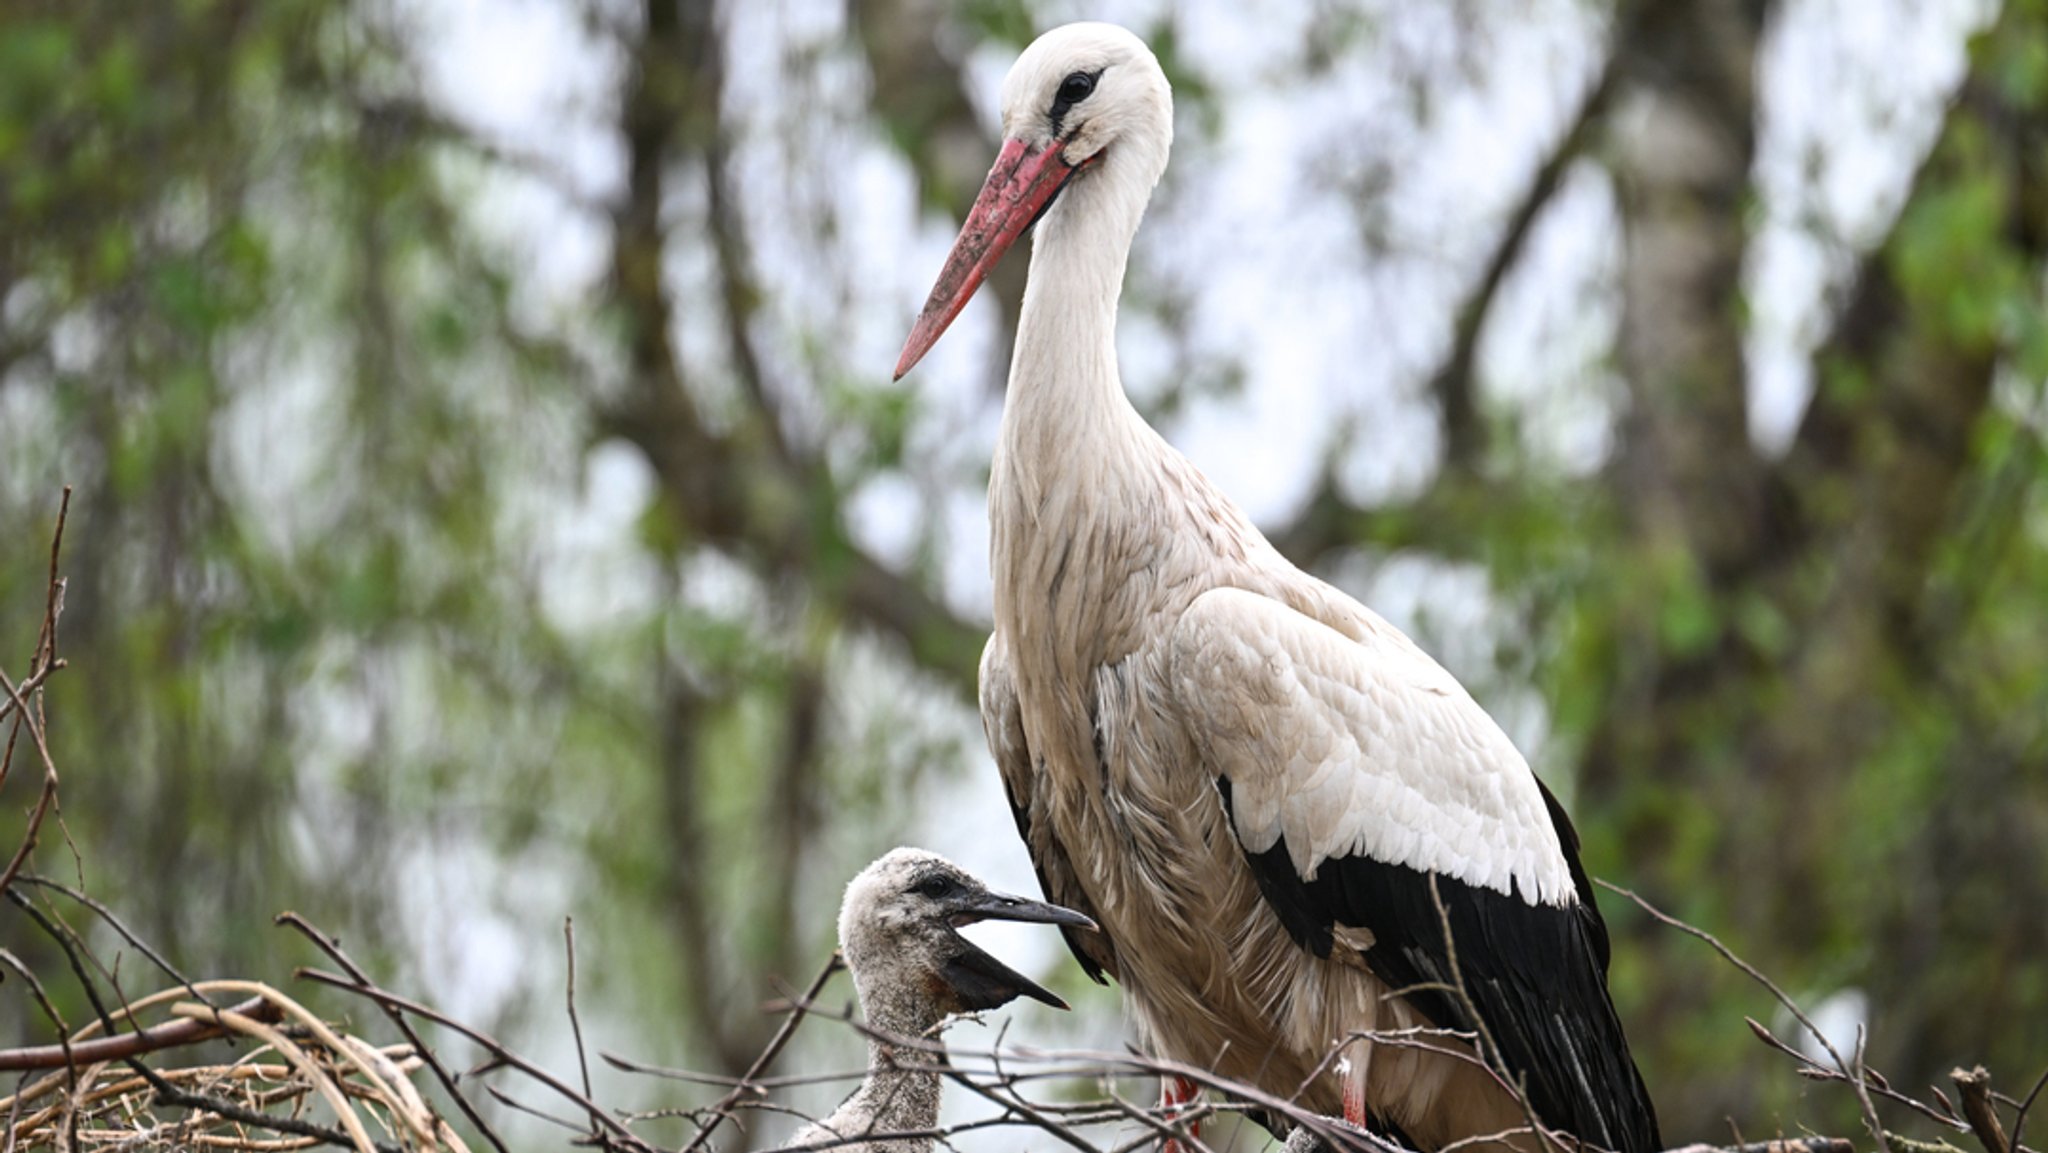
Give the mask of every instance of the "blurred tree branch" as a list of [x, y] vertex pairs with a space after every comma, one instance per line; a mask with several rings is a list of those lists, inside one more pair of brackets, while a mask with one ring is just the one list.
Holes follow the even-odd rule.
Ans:
[[[846, 0], [848, 18], [869, 68], [869, 108], [914, 172], [923, 203], [943, 209], [953, 221], [963, 221], [980, 187], [997, 143], [976, 111], [959, 63], [944, 47], [950, 33], [958, 33], [959, 6], [934, 0]], [[981, 291], [995, 294], [998, 329], [991, 380], [996, 390], [1002, 388], [1015, 321], [1021, 305], [1028, 261], [999, 261]]]
[[[913, 658], [965, 689], [972, 684], [982, 630], [958, 619], [918, 582], [887, 567], [850, 539], [840, 521], [843, 495], [825, 463], [784, 426], [783, 411], [796, 392], [771, 380], [753, 328], [759, 291], [730, 173], [723, 96], [724, 47], [713, 6], [648, 0], [620, 107], [627, 146], [627, 194], [614, 216], [613, 289], [625, 324], [629, 380], [624, 395], [600, 413], [600, 428], [634, 443], [655, 471], [681, 549], [720, 548], [754, 569], [768, 589], [800, 589], [797, 630], [807, 639], [825, 635], [840, 619], [896, 637]], [[719, 695], [661, 656], [663, 785], [673, 843], [669, 889], [691, 1002], [705, 1011], [705, 1037], [725, 1068], [740, 1069], [759, 1044], [760, 1021], [721, 1010], [740, 974], [729, 969], [716, 929], [710, 829], [699, 817], [709, 786], [702, 768], [703, 727]], [[767, 835], [787, 850], [762, 858], [781, 931], [759, 935], [777, 951], [764, 967], [780, 973], [806, 937], [797, 929], [795, 892], [821, 817], [818, 794], [826, 688], [818, 640], [799, 639], [800, 653], [778, 687], [786, 720], [768, 797]], [[680, 304], [663, 276], [670, 235], [664, 215], [681, 173], [701, 174], [728, 363], [744, 403], [738, 421], [714, 431], [699, 410], [670, 332]]]
[[[659, 2], [648, 4], [648, 34], [639, 46], [624, 110], [628, 148], [628, 194], [614, 221], [613, 276], [627, 328], [631, 382], [625, 396], [600, 414], [600, 428], [636, 444], [652, 466], [686, 539], [732, 550], [769, 574], [802, 576], [856, 621], [899, 639], [914, 660], [967, 689], [974, 681], [984, 630], [960, 619], [919, 582], [896, 572], [848, 536], [840, 519], [842, 495], [824, 463], [788, 442], [776, 408], [781, 390], [770, 387], [750, 336], [750, 317], [757, 294], [747, 270], [744, 230], [733, 212], [721, 138], [718, 40], [705, 5], [685, 4], [686, 21], [656, 15], [673, 7]], [[704, 166], [733, 369], [751, 406], [731, 431], [712, 432], [697, 413], [667, 327], [677, 307], [661, 277], [667, 234], [661, 215], [668, 167], [694, 161]]]
[[[1564, 130], [1531, 175], [1528, 185], [1508, 216], [1474, 285], [1457, 307], [1450, 349], [1431, 377], [1429, 388], [1437, 400], [1444, 434], [1444, 473], [1466, 475], [1480, 462], [1484, 448], [1485, 425], [1477, 397], [1476, 360], [1479, 343], [1502, 285], [1522, 258], [1528, 238], [1569, 171], [1598, 137], [1618, 86], [1626, 56], [1618, 47], [1610, 45], [1602, 66]], [[1614, 19], [1622, 23], [1639, 5], [1623, 4]]]

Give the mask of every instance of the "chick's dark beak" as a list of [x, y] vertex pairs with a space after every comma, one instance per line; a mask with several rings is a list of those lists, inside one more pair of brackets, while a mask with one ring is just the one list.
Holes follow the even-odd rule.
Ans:
[[959, 926], [990, 920], [1050, 924], [1095, 930], [1096, 924], [1089, 917], [1064, 907], [1020, 897], [984, 890], [963, 894], [952, 909], [952, 925]]
[[[959, 998], [965, 1012], [993, 1010], [1023, 995], [1061, 1010], [1070, 1008], [1061, 998], [1006, 965], [956, 933], [957, 953], [943, 965], [941, 976]], [[950, 923], [955, 927], [987, 920], [1041, 923], [1088, 929], [1097, 927], [1090, 918], [1061, 906], [983, 890], [961, 894], [949, 912]]]

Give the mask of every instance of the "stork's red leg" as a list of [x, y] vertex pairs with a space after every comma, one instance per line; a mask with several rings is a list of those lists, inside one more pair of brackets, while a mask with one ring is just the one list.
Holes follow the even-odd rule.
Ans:
[[[1185, 1078], [1174, 1076], [1161, 1079], [1161, 1106], [1169, 1121], [1175, 1118], [1183, 1107], [1193, 1102], [1200, 1092], [1199, 1087], [1193, 1082]], [[1169, 1138], [1161, 1144], [1161, 1153], [1189, 1153], [1179, 1140]], [[1200, 1138], [1200, 1120], [1190, 1120], [1184, 1126], [1191, 1137]]]
[[1367, 1115], [1365, 1095], [1365, 1087], [1363, 1079], [1346, 1075], [1343, 1080], [1342, 1105], [1344, 1121], [1364, 1129], [1367, 1125]]
[[[1373, 1041], [1367, 1037], [1352, 1054], [1338, 1063], [1342, 1092], [1343, 1119], [1353, 1125], [1363, 1128], [1367, 1125], [1367, 1088], [1375, 1046]], [[1378, 1010], [1375, 1006], [1371, 1027], [1377, 1029]]]

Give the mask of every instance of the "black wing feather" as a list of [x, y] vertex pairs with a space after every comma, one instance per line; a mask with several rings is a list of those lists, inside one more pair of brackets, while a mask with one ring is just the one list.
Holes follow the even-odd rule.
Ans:
[[[1578, 856], [1576, 832], [1546, 788], [1543, 792], [1580, 897], [1571, 907], [1551, 906], [1361, 855], [1321, 861], [1311, 881], [1296, 873], [1284, 837], [1265, 852], [1245, 854], [1263, 894], [1297, 943], [1323, 957], [1334, 947], [1332, 924], [1365, 928], [1376, 940], [1362, 955], [1374, 974], [1397, 991], [1438, 1026], [1476, 1032], [1477, 1024], [1458, 999], [1442, 991], [1415, 986], [1456, 984], [1442, 928], [1446, 914], [1467, 994], [1498, 1050], [1488, 1056], [1509, 1078], [1523, 1080], [1534, 1113], [1548, 1125], [1618, 1153], [1650, 1153], [1663, 1148], [1653, 1109], [1606, 989], [1608, 938]], [[1226, 809], [1231, 795], [1228, 778], [1217, 778]]]

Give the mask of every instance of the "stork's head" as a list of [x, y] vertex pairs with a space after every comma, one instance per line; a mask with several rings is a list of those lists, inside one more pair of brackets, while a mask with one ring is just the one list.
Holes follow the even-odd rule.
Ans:
[[1171, 138], [1171, 93], [1165, 74], [1149, 48], [1129, 30], [1107, 23], [1073, 23], [1047, 32], [1027, 47], [1009, 72], [1002, 90], [1002, 121], [1006, 154], [1014, 144], [1027, 154], [1044, 156], [1062, 181], [1107, 158], [1109, 148], [1119, 145], [1142, 154], [1130, 166], [1158, 178]]
[[1072, 186], [1103, 193], [1093, 210], [1128, 217], [1131, 229], [1165, 167], [1172, 136], [1171, 92], [1166, 76], [1149, 48], [1130, 31], [1105, 23], [1074, 23], [1049, 31], [1033, 42], [1012, 66], [1002, 90], [1003, 146], [900, 356], [894, 375], [900, 379], [932, 346], [1012, 244]]
[[872, 1020], [877, 997], [915, 1000], [933, 1021], [947, 1014], [991, 1010], [1024, 995], [1061, 1009], [1068, 1008], [1060, 998], [995, 959], [959, 933], [958, 927], [990, 919], [1094, 928], [1090, 918], [1058, 906], [993, 892], [978, 879], [942, 857], [920, 850], [899, 847], [872, 864], [849, 884], [841, 912], [839, 929], [842, 951]]

